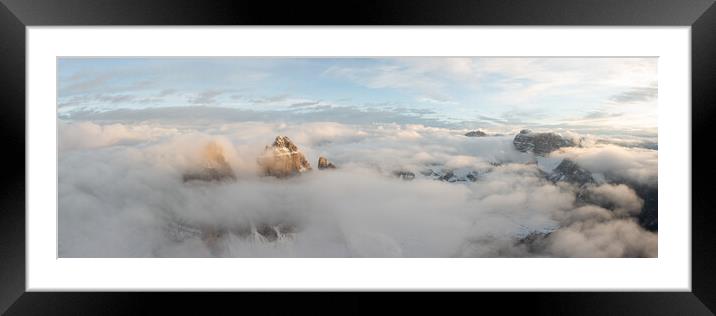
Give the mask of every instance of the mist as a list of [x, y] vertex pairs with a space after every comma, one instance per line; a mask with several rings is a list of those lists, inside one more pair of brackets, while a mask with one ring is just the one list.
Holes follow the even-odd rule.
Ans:
[[[532, 153], [517, 152], [512, 143], [514, 133], [466, 138], [466, 130], [411, 124], [345, 124], [333, 122], [310, 122], [294, 124], [263, 122], [222, 123], [195, 126], [152, 123], [102, 123], [87, 121], [59, 121], [58, 170], [59, 257], [657, 257], [657, 233], [643, 229], [636, 220], [645, 202], [626, 184], [600, 182], [586, 187], [547, 180]], [[571, 159], [590, 172], [650, 186], [657, 186], [657, 151], [584, 140], [581, 147], [563, 148], [549, 155], [552, 159]], [[310, 171], [288, 178], [262, 176], [257, 159], [278, 134], [290, 137], [314, 168]], [[236, 177], [235, 181], [182, 181], [183, 174], [203, 164], [202, 150], [209, 142], [218, 145]], [[478, 175], [476, 181], [441, 182], [421, 173], [426, 169], [469, 170]], [[262, 225], [291, 227], [271, 241], [255, 232]], [[318, 156], [325, 156], [338, 167], [334, 170], [317, 170]], [[393, 175], [399, 170], [412, 172], [416, 177], [409, 182]], [[588, 192], [595, 204], [584, 204], [577, 196]], [[595, 136], [568, 134], [588, 140]]]

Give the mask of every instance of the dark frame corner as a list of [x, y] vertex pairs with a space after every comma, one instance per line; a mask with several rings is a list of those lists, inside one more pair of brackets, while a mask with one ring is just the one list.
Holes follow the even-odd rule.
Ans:
[[[704, 197], [712, 191], [716, 171], [706, 164], [716, 160], [716, 155], [709, 150], [710, 125], [714, 120], [716, 69], [716, 7], [713, 0], [606, 0], [602, 1], [576, 0], [515, 1], [495, 0], [482, 1], [456, 0], [437, 1], [421, 0], [374, 1], [370, 0], [281, 2], [248, 0], [205, 2], [187, 0], [127, 1], [107, 0], [0, 0], [0, 99], [4, 108], [0, 120], [0, 129], [5, 141], [3, 153], [6, 163], [0, 207], [0, 312], [11, 314], [75, 314], [136, 313], [140, 308], [137, 303], [155, 305], [181, 300], [186, 294], [161, 295], [157, 293], [42, 293], [25, 291], [25, 36], [26, 26], [91, 25], [559, 25], [596, 25], [691, 26], [692, 74], [692, 171], [692, 215], [692, 292], [658, 293], [651, 292], [591, 293], [497, 293], [441, 295], [437, 311], [484, 304], [510, 311], [524, 311], [553, 314], [602, 315], [606, 314], [693, 315], [712, 315], [716, 308], [716, 258], [715, 202]], [[374, 294], [357, 294], [332, 294], [336, 300], [318, 299], [316, 294], [292, 295], [289, 303], [277, 307], [292, 310], [296, 307], [337, 306], [341, 312], [368, 309], [366, 297], [373, 301]], [[234, 295], [193, 294], [209, 301], [236, 304], [239, 299], [247, 304], [265, 296], [256, 294]], [[411, 304], [422, 310], [435, 307], [413, 297], [406, 299], [392, 297], [385, 302]], [[173, 304], [167, 308], [187, 312], [189, 306]]]

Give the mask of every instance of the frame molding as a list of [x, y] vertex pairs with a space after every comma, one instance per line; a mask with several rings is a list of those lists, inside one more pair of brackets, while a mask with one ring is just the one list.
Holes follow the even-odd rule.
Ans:
[[[710, 126], [714, 119], [716, 68], [716, 7], [713, 0], [604, 0], [600, 1], [582, 0], [497, 0], [481, 1], [459, 0], [432, 1], [428, 0], [399, 0], [393, 1], [367, 0], [291, 2], [245, 0], [206, 2], [183, 0], [159, 0], [150, 2], [135, 0], [0, 0], [0, 96], [4, 111], [0, 118], [0, 134], [5, 136], [4, 156], [7, 166], [3, 172], [3, 189], [0, 198], [0, 312], [19, 314], [133, 313], [145, 309], [136, 303], [162, 306], [164, 313], [173, 309], [186, 313], [192, 309], [173, 303], [189, 295], [184, 293], [165, 294], [155, 293], [49, 293], [25, 292], [25, 106], [25, 72], [26, 26], [99, 25], [539, 25], [594, 25], [691, 26], [692, 46], [692, 170], [699, 171], [692, 174], [692, 292], [660, 293], [497, 293], [438, 295], [441, 304], [430, 305], [417, 294], [408, 298], [392, 296], [380, 303], [402, 306], [395, 312], [405, 312], [404, 305], [425, 311], [432, 308], [443, 313], [448, 309], [489, 305], [504, 310], [534, 313], [595, 315], [643, 313], [653, 315], [713, 315], [716, 304], [716, 232], [712, 226], [716, 223], [715, 202], [707, 197], [712, 191], [716, 169], [706, 164], [716, 161], [716, 154], [709, 152]], [[269, 302], [281, 301], [276, 310], [320, 307], [342, 312], [371, 311], [366, 302], [376, 300], [375, 294], [332, 293], [330, 300], [315, 293], [295, 293], [290, 296], [283, 294], [269, 298]], [[266, 294], [231, 295], [227, 293], [215, 295], [191, 294], [210, 302], [209, 306], [190, 306], [204, 313], [227, 303], [234, 310], [242, 301], [252, 305], [259, 298], [266, 299]]]

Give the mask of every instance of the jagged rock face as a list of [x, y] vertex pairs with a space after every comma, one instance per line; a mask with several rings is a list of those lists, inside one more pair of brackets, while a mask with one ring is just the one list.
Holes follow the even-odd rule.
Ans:
[[644, 203], [640, 213], [639, 213], [638, 218], [639, 224], [646, 229], [650, 231], [658, 231], [658, 185], [650, 185], [639, 183], [635, 181], [626, 181], [623, 179], [619, 179], [613, 182], [626, 185], [635, 191], [638, 197], [642, 199]]
[[582, 168], [570, 159], [564, 159], [554, 170], [548, 177], [551, 181], [555, 182], [564, 181], [581, 186], [590, 183], [596, 183], [592, 176], [590, 172]]
[[515, 136], [513, 143], [516, 149], [522, 152], [526, 152], [531, 151], [537, 155], [543, 156], [553, 151], [562, 147], [566, 147], [575, 146], [575, 144], [572, 140], [566, 139], [555, 133], [534, 133], [529, 130], [523, 130]]
[[414, 179], [415, 178], [415, 174], [413, 172], [402, 170], [398, 170], [400, 171], [395, 171], [394, 170], [393, 175], [403, 180], [409, 181]]
[[215, 142], [211, 142], [205, 146], [202, 153], [203, 165], [200, 170], [196, 171], [188, 172], [183, 175], [183, 181], [186, 182], [195, 180], [204, 181], [233, 181], [237, 179], [231, 167], [225, 158], [223, 148]]
[[318, 168], [319, 170], [328, 169], [336, 169], [336, 166], [326, 158], [322, 156], [318, 158]]
[[641, 226], [650, 231], [658, 231], [658, 187], [640, 186], [632, 187], [640, 198], [645, 202], [639, 215], [639, 222]]
[[266, 146], [263, 156], [257, 160], [262, 169], [264, 175], [277, 177], [281, 178], [296, 175], [311, 170], [310, 164], [303, 154], [299, 151], [297, 146], [286, 136], [277, 136], [272, 146]]
[[432, 178], [436, 180], [444, 181], [449, 182], [474, 182], [478, 180], [479, 174], [478, 172], [470, 169], [464, 168], [460, 168], [456, 169], [428, 169], [421, 172], [424, 175]]
[[484, 132], [480, 130], [474, 130], [476, 131], [471, 131], [465, 134], [464, 135], [468, 137], [483, 137], [488, 135]]
[[[576, 201], [582, 205], [596, 205], [606, 209], [612, 210], [616, 207], [610, 202], [605, 202], [604, 199], [595, 198], [588, 190], [589, 186], [598, 184], [598, 182], [590, 172], [582, 168], [574, 162], [568, 159], [564, 159], [551, 173], [545, 173], [546, 177], [553, 182], [563, 181], [577, 185], [581, 189], [577, 192]], [[617, 178], [609, 177], [606, 183], [617, 184], [623, 184], [634, 190], [636, 194], [644, 203], [637, 218], [640, 226], [650, 231], [658, 231], [658, 187], [625, 180]]]

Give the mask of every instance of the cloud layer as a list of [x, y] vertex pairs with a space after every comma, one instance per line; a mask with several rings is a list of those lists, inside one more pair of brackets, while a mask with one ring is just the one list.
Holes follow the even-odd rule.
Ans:
[[[469, 257], [529, 256], [584, 257], [653, 257], [657, 255], [657, 234], [643, 230], [634, 220], [644, 202], [626, 185], [601, 184], [587, 189], [601, 206], [580, 204], [576, 196], [582, 189], [570, 184], [549, 182], [537, 167], [531, 154], [514, 151], [511, 135], [475, 138], [464, 136], [465, 130], [430, 127], [418, 124], [351, 124], [312, 122], [292, 124], [253, 122], [227, 123], [199, 126], [182, 124], [61, 122], [59, 126], [59, 251], [61, 257], [193, 257], [216, 256], [249, 257]], [[617, 173], [639, 182], [656, 185], [656, 151], [608, 145], [595, 145], [584, 148], [567, 148], [553, 156], [570, 158], [594, 173]], [[256, 159], [277, 134], [290, 136], [314, 167], [313, 171], [288, 180], [259, 176]], [[218, 183], [182, 182], [182, 174], [202, 163], [201, 150], [209, 141], [219, 144], [238, 181]], [[475, 182], [448, 183], [424, 177], [419, 172], [427, 168], [470, 169], [480, 174]], [[270, 242], [243, 232], [263, 224], [292, 226], [291, 236]], [[319, 156], [326, 156], [339, 167], [329, 171], [314, 170]], [[392, 176], [395, 170], [409, 170], [418, 176], [410, 182]], [[207, 238], [206, 231], [222, 232]]]

